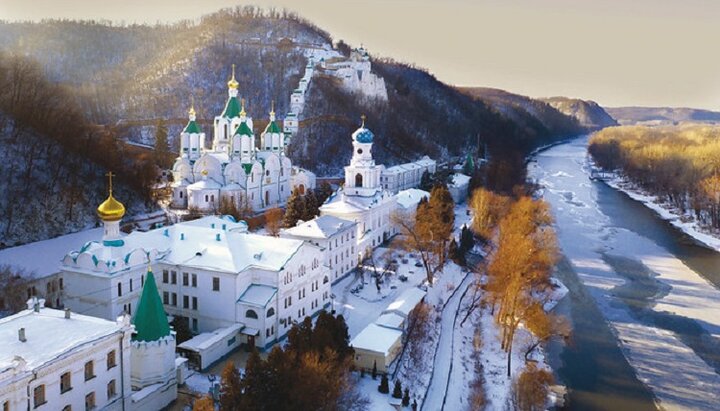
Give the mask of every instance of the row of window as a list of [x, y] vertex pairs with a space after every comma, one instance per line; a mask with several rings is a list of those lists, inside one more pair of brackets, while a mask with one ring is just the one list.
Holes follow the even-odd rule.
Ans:
[[[122, 281], [121, 281], [117, 283], [117, 296], [120, 297], [123, 295], [123, 285]], [[133, 286], [133, 280], [131, 277], [128, 282], [128, 284], [129, 292], [133, 292], [134, 287]], [[144, 275], [141, 275], [140, 280], [140, 287], [141, 289], [144, 285]]]
[[[41, 406], [47, 402], [46, 397], [45, 384], [37, 385], [33, 390], [33, 400], [34, 408]], [[60, 375], [60, 395], [64, 394], [72, 389], [72, 373], [69, 371]], [[96, 377], [94, 369], [94, 361], [85, 362], [84, 369], [84, 381], [88, 381]], [[106, 363], [107, 371], [117, 366], [116, 351], [112, 350], [106, 354]], [[95, 408], [95, 394], [92, 392], [86, 395], [85, 407], [87, 411]], [[114, 397], [116, 394], [115, 380], [111, 380], [107, 386], [107, 390], [108, 400]], [[3, 404], [3, 411], [6, 411], [9, 407], [9, 403]], [[71, 410], [70, 405], [63, 407], [63, 410]]]
[[[198, 297], [185, 295], [183, 297], [182, 309], [187, 309], [198, 310]], [[176, 293], [163, 292], [163, 304], [170, 305], [174, 307], [178, 306], [178, 297]]]
[[[196, 273], [182, 272], [182, 286], [189, 287], [198, 288], [198, 277]], [[178, 282], [178, 276], [176, 270], [163, 270], [163, 278], [162, 282], [165, 284], [169, 284], [176, 285]], [[212, 291], [220, 291], [220, 277], [212, 277]]]

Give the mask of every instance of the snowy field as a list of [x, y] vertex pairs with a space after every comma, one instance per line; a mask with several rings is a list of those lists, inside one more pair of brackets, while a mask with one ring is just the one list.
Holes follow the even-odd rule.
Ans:
[[[589, 181], [585, 166], [585, 154], [587, 139], [583, 138], [550, 149], [538, 155], [536, 161], [530, 164], [528, 173], [545, 187], [544, 198], [551, 203], [555, 215], [560, 247], [614, 331], [625, 356], [637, 375], [653, 392], [657, 400], [664, 409], [717, 409], [720, 389], [720, 375], [702, 359], [702, 351], [688, 345], [682, 336], [656, 325], [652, 318], [669, 318], [673, 321], [685, 321], [700, 329], [712, 340], [720, 335], [720, 292], [676, 257], [650, 239], [614, 225], [598, 206], [596, 184]], [[628, 295], [632, 295], [638, 305], [629, 304]], [[639, 284], [646, 284], [645, 290], [632, 289]], [[649, 293], [643, 298], [637, 297], [643, 292]]]

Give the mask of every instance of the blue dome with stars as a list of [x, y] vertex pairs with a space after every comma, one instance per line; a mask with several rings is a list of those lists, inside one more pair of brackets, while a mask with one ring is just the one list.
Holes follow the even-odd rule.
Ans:
[[353, 139], [358, 142], [361, 143], [372, 143], [374, 138], [374, 134], [368, 129], [364, 127], [361, 127], [355, 131], [352, 135]]

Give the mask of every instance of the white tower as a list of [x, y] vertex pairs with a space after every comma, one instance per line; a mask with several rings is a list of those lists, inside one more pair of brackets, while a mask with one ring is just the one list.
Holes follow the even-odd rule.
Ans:
[[365, 117], [363, 114], [361, 127], [352, 134], [353, 154], [350, 165], [345, 167], [345, 187], [344, 191], [346, 195], [372, 196], [381, 188], [380, 177], [383, 167], [376, 165], [372, 155], [372, 148], [374, 136], [372, 132], [365, 127]]
[[278, 154], [284, 151], [284, 138], [283, 133], [276, 123], [276, 117], [274, 109], [274, 103], [273, 101], [270, 113], [269, 123], [262, 134], [262, 149], [266, 151], [271, 151]]
[[196, 113], [194, 109], [194, 101], [189, 111], [188, 112], [189, 122], [183, 130], [181, 134], [181, 148], [180, 157], [186, 157], [193, 162], [199, 158], [204, 147], [205, 135], [200, 129], [196, 122]]

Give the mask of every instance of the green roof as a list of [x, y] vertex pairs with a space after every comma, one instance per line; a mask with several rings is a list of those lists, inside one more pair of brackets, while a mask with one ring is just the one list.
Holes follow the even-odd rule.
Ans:
[[281, 132], [280, 128], [277, 125], [275, 121], [271, 121], [268, 125], [265, 130], [265, 133], [281, 133]]
[[253, 164], [251, 163], [244, 163], [246, 164], [242, 164], [242, 166], [247, 174], [249, 175], [252, 169]]
[[188, 123], [183, 131], [183, 132], [188, 133], [194, 133], [199, 134], [201, 131], [199, 127], [195, 121], [191, 119]]
[[227, 102], [224, 110], [222, 114], [223, 117], [231, 118], [238, 117], [240, 113], [241, 109], [240, 105], [236, 97], [230, 97]]
[[237, 128], [235, 132], [235, 134], [243, 135], [252, 136], [253, 134], [252, 130], [248, 126], [246, 121], [243, 121]]
[[137, 308], [132, 320], [136, 332], [131, 339], [137, 341], [156, 341], [171, 334], [170, 328], [168, 322], [152, 271], [148, 270], [147, 274]]

